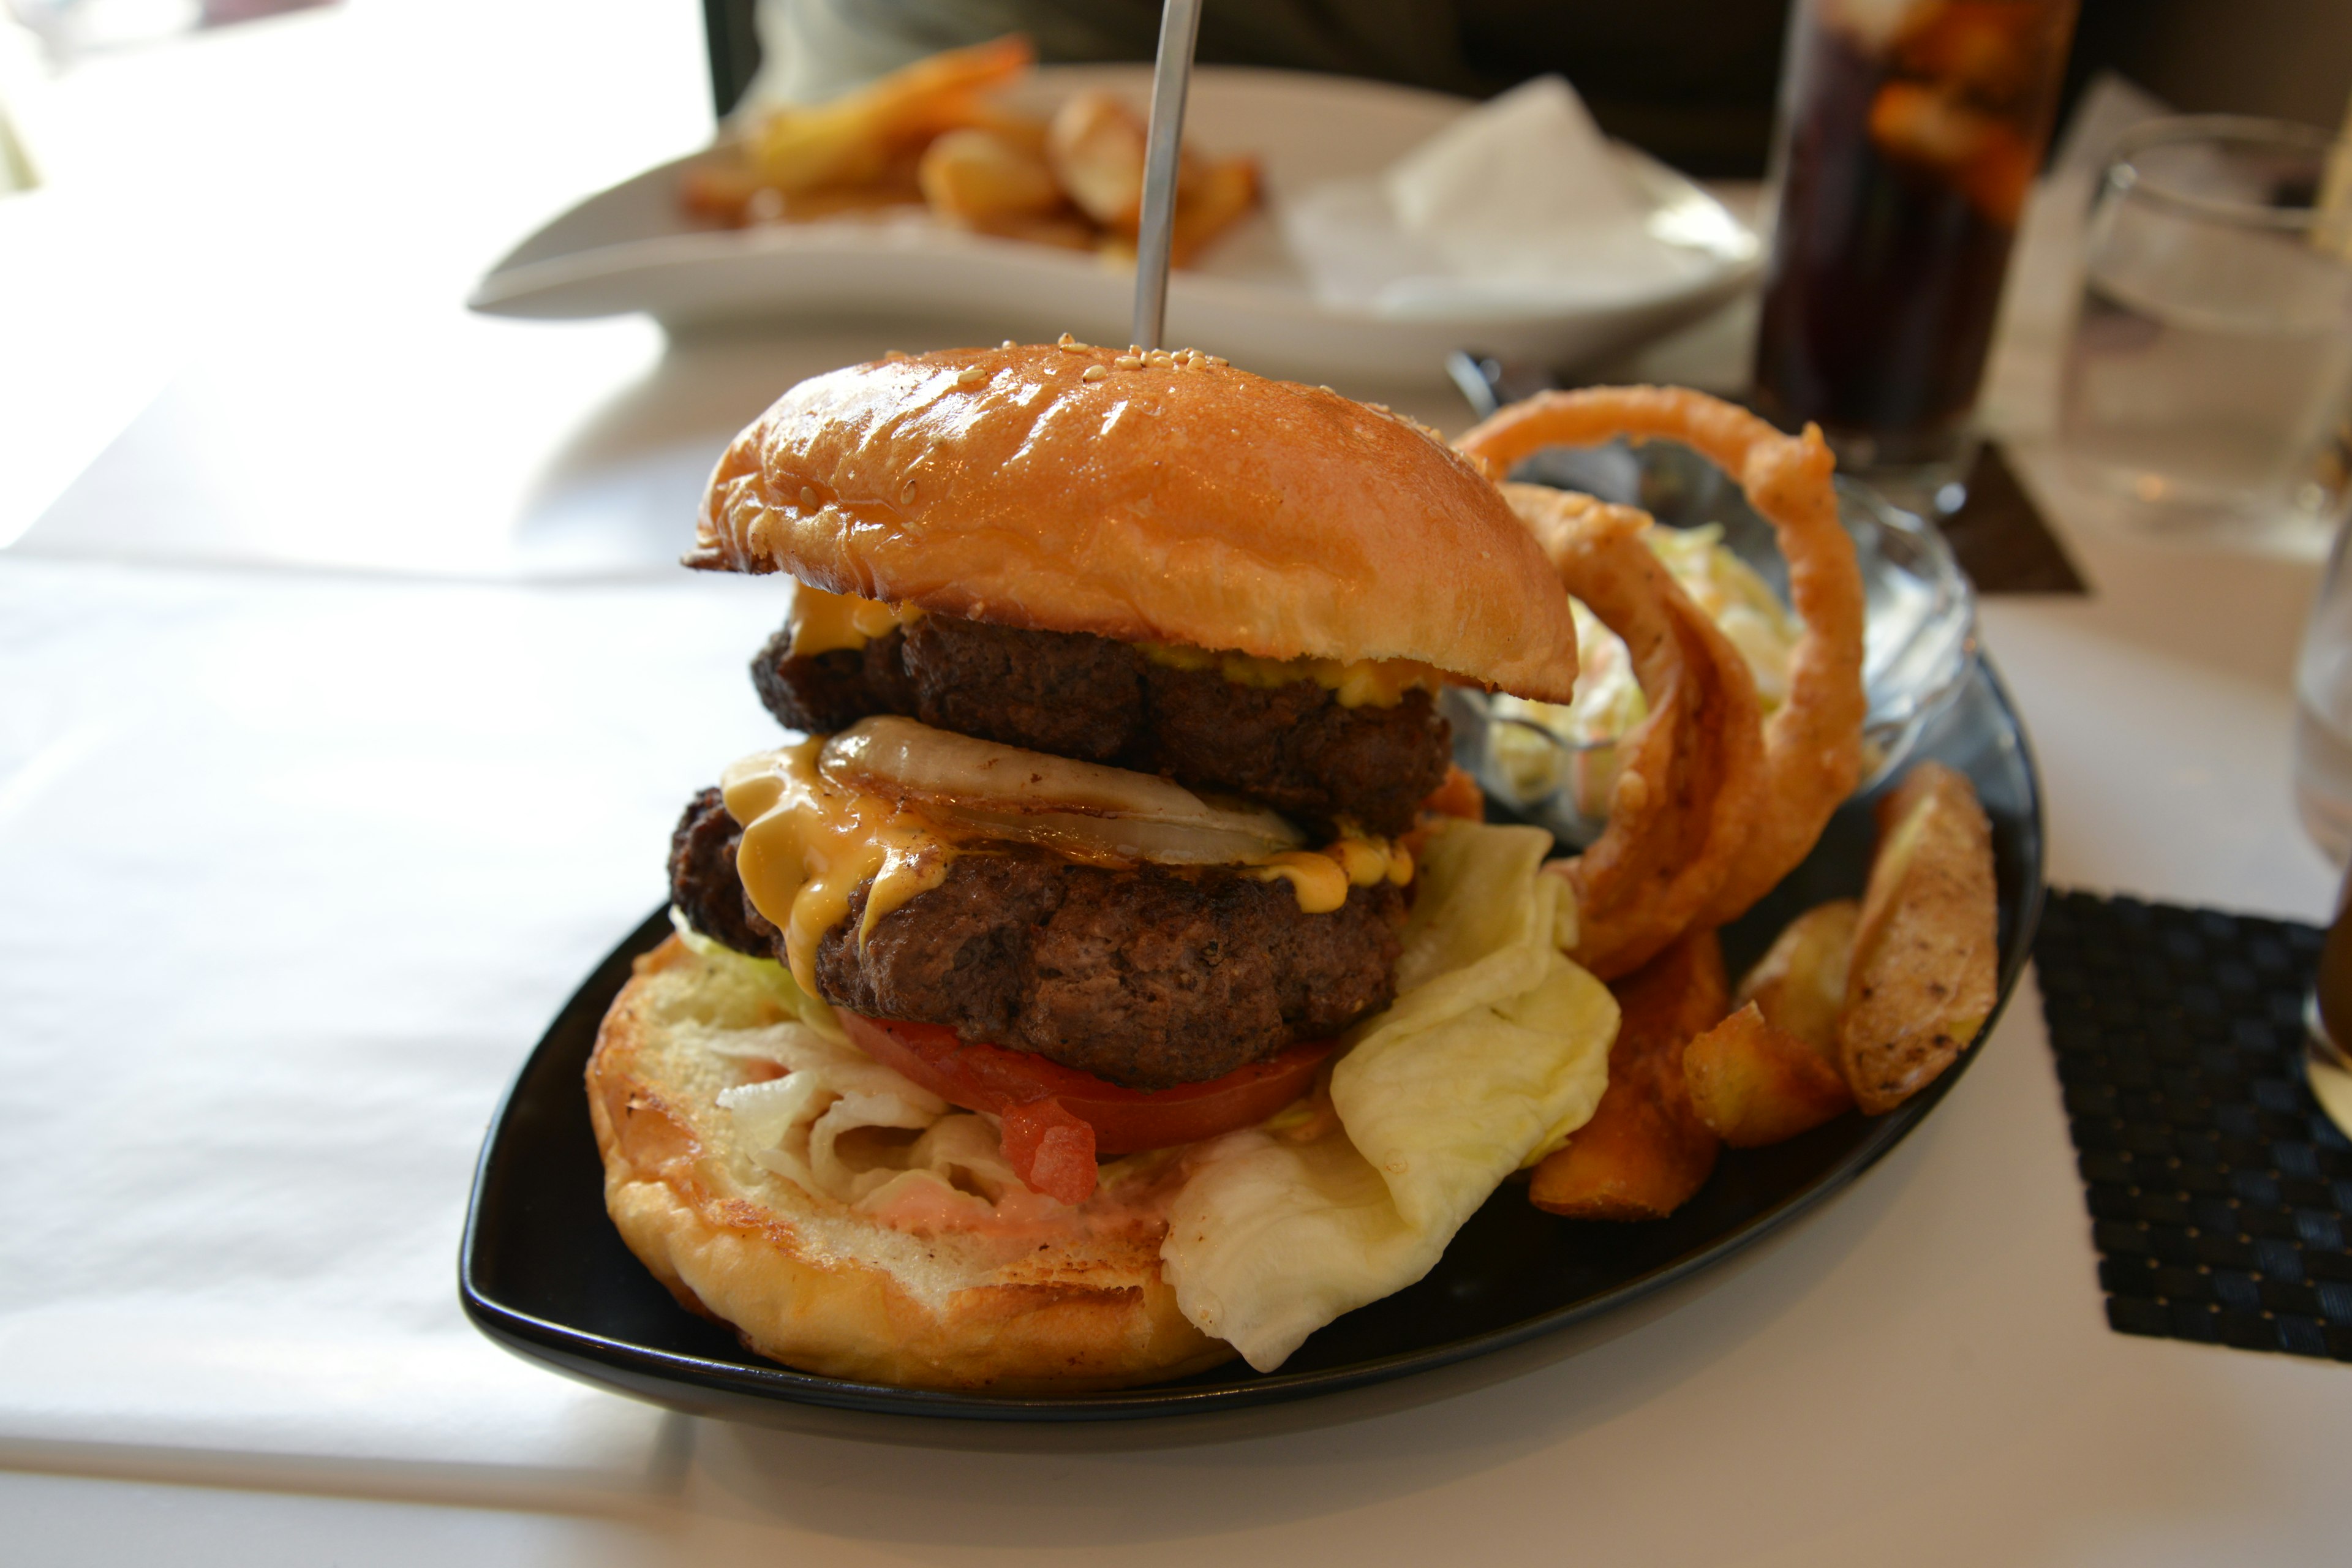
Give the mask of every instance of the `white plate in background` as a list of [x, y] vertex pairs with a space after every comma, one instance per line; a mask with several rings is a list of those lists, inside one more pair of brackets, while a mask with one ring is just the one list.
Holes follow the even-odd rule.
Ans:
[[[751, 320], [822, 323], [881, 317], [970, 324], [975, 340], [1048, 338], [1066, 330], [1090, 341], [1125, 342], [1130, 325], [1132, 274], [1082, 253], [958, 232], [909, 207], [886, 216], [733, 229], [704, 226], [684, 213], [676, 191], [688, 157], [658, 166], [584, 201], [520, 244], [481, 279], [468, 303], [479, 312], [570, 320], [644, 311], [672, 326]], [[1692, 320], [1732, 296], [1756, 271], [1759, 249], [1752, 233], [1703, 189], [1635, 150], [1617, 148], [1626, 171], [1680, 232], [1702, 237], [1702, 266], [1629, 300], [1570, 310], [1424, 315], [1407, 321], [1318, 303], [1267, 213], [1254, 215], [1171, 281], [1168, 342], [1224, 354], [1251, 369], [1297, 377], [1437, 380], [1446, 351], [1466, 345], [1563, 366], [1625, 347]], [[1245, 68], [1204, 67], [1195, 76], [1188, 110], [1187, 138], [1217, 153], [1258, 157], [1271, 205], [1319, 182], [1375, 174], [1474, 105], [1463, 99], [1367, 80]], [[1082, 88], [1107, 87], [1142, 107], [1149, 102], [1148, 67], [1042, 67], [1006, 99], [1042, 112]]]

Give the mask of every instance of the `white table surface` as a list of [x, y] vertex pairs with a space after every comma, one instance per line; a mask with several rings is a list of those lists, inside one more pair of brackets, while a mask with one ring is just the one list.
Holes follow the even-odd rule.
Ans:
[[[1161, 1561], [2157, 1564], [2332, 1561], [2352, 1527], [2333, 1460], [2352, 1447], [2346, 1368], [2110, 1332], [2035, 996], [2022, 993], [1944, 1107], [1866, 1181], [1781, 1239], [1545, 1369], [1437, 1404], [1321, 1431], [1213, 1446], [1058, 1454], [904, 1450], [652, 1415], [488, 1352], [457, 1325], [446, 1274], [471, 1143], [541, 1019], [655, 895], [667, 810], [761, 721], [736, 670], [769, 616], [753, 585], [695, 584], [666, 568], [717, 444], [797, 375], [904, 342], [887, 326], [666, 342], [642, 321], [540, 326], [467, 317], [464, 288], [511, 239], [577, 194], [693, 144], [707, 130], [697, 6], [385, 0], [90, 63], [11, 102], [54, 175], [50, 190], [1, 202], [0, 571], [0, 1045], [25, 1121], [0, 1286], [0, 1560], [31, 1563], [530, 1563]], [[2022, 707], [2048, 792], [2052, 881], [2311, 919], [2326, 911], [2333, 877], [2295, 826], [2287, 793], [2288, 672], [2314, 568], [2144, 545], [2091, 527], [2046, 462], [2046, 384], [2063, 265], [2029, 250], [1987, 405], [2097, 592], [2086, 600], [1993, 600], [1983, 636]], [[304, 1209], [300, 1161], [258, 1167], [231, 1131], [174, 1127], [174, 1101], [214, 1063], [268, 1074], [259, 1122], [291, 1125], [317, 1073], [319, 1191], [376, 1205], [356, 1236]], [[236, 1289], [276, 1269], [282, 1313], [255, 1328], [308, 1346], [308, 1380], [235, 1379]], [[383, 1158], [339, 1158], [341, 1121], [378, 1080], [446, 1113]], [[1737, 312], [1628, 368], [1704, 379], [1737, 374]], [[133, 959], [101, 995], [46, 985], [109, 943]], [[1442, 387], [1368, 389], [1449, 427], [1464, 416]], [[104, 1330], [137, 1311], [141, 1354], [107, 1365]], [[117, 1289], [123, 1258], [152, 1260], [145, 1295]], [[451, 993], [469, 997], [466, 1030], [439, 1026]]]

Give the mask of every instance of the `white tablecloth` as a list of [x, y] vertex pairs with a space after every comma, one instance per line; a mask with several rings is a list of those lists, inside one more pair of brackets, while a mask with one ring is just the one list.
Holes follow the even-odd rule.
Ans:
[[336, 1462], [502, 1470], [523, 1488], [585, 1472], [601, 1488], [646, 1472], [658, 1415], [524, 1367], [480, 1339], [457, 1311], [452, 1267], [468, 1174], [492, 1106], [551, 1012], [606, 949], [660, 900], [666, 833], [682, 801], [727, 758], [773, 738], [741, 670], [771, 619], [774, 596], [709, 578], [646, 589], [537, 591], [318, 577], [10, 563], [0, 578], [0, 1065], [17, 1109], [14, 1221], [0, 1233], [0, 1456], [62, 1444], [253, 1455], [299, 1470]]
[[[772, 731], [741, 675], [776, 608], [770, 584], [698, 581], [669, 569], [703, 464], [736, 423], [799, 374], [928, 337], [882, 327], [666, 343], [639, 321], [547, 327], [466, 320], [455, 304], [474, 270], [561, 200], [674, 153], [701, 129], [696, 6], [357, 0], [350, 6], [78, 72], [55, 106], [80, 134], [52, 193], [0, 205], [0, 541], [33, 525], [0, 564], [0, 1061], [14, 1112], [0, 1275], [0, 1557], [12, 1562], [563, 1563], [1446, 1562], [2187, 1564], [2328, 1561], [2352, 1531], [2336, 1462], [2352, 1445], [2343, 1367], [2112, 1333], [2034, 996], [2022, 993], [1936, 1117], [1854, 1189], [1739, 1267], [1715, 1271], [1576, 1358], [1441, 1404], [1314, 1433], [1159, 1452], [913, 1452], [668, 1417], [506, 1357], [461, 1322], [453, 1265], [470, 1163], [496, 1098], [562, 998], [658, 897], [665, 833], [683, 796]], [[2288, 672], [2312, 568], [2158, 550], [2079, 530], [2068, 537], [2096, 597], [1988, 604], [1984, 637], [2024, 711], [2046, 784], [2053, 881], [2315, 919], [2333, 877], [2300, 836], [2287, 799]], [[1989, 401], [2063, 530], [2072, 511], [2035, 440], [2063, 281], [2018, 292]], [[1736, 321], [1649, 361], [1653, 373], [1721, 380]], [[1384, 399], [1447, 425], [1461, 410], [1434, 387]]]

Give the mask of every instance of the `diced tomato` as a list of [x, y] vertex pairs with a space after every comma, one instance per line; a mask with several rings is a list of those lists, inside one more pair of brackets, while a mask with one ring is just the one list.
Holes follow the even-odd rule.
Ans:
[[1001, 1116], [1006, 1160], [1027, 1185], [1066, 1203], [1079, 1203], [1094, 1192], [1096, 1159], [1194, 1142], [1261, 1121], [1304, 1093], [1335, 1041], [1298, 1044], [1273, 1058], [1213, 1080], [1152, 1092], [1126, 1089], [1029, 1052], [964, 1041], [942, 1026], [866, 1017], [845, 1012], [838, 1014], [853, 1042], [878, 1061], [952, 1104]]
[[1097, 1136], [1095, 1129], [1052, 1098], [1007, 1106], [1002, 1111], [1002, 1145], [1008, 1161], [1029, 1186], [1066, 1204], [1080, 1204], [1092, 1194], [1097, 1184]]

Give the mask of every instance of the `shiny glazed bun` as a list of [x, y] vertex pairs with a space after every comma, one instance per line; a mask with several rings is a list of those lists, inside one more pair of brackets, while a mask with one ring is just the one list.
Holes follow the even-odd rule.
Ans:
[[949, 351], [846, 368], [798, 384], [734, 441], [712, 477], [689, 565], [751, 572], [782, 571], [828, 591], [1014, 626], [1240, 651], [1266, 658], [1413, 659], [1479, 685], [1549, 701], [1570, 701], [1578, 665], [1570, 605], [1534, 540], [1479, 470], [1417, 425], [1326, 390], [1264, 378], [1196, 356], [1139, 355], [1073, 344]]
[[754, 1352], [809, 1372], [861, 1382], [1006, 1394], [1124, 1387], [1182, 1375], [1231, 1359], [1232, 1347], [1202, 1334], [1181, 1314], [1159, 1258], [1166, 1222], [1151, 1210], [1090, 1220], [1078, 1209], [1051, 1229], [1014, 1235], [900, 1230], [762, 1169], [740, 1143], [719, 1093], [759, 1078], [753, 1064], [709, 1048], [711, 1038], [749, 1023], [723, 977], [674, 937], [642, 959], [603, 1023], [586, 1077], [592, 1120], [604, 1166], [607, 1209], [630, 1250], [688, 1308], [727, 1323]]

